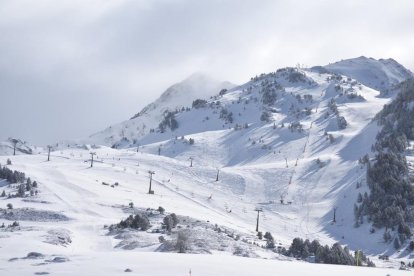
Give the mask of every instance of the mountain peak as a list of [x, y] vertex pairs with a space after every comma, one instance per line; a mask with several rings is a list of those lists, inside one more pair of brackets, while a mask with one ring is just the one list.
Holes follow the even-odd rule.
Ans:
[[113, 125], [102, 131], [94, 134], [91, 137], [93, 141], [108, 144], [112, 144], [124, 137], [124, 128], [128, 126], [133, 126], [137, 138], [142, 137], [147, 130], [158, 126], [159, 123], [163, 118], [166, 111], [171, 111], [180, 110], [183, 108], [191, 107], [193, 101], [197, 99], [209, 99], [211, 96], [218, 95], [222, 89], [230, 89], [237, 86], [227, 81], [219, 81], [206, 74], [199, 72], [192, 74], [180, 82], [172, 85], [163, 92], [158, 99], [144, 107], [141, 111], [136, 114], [129, 120]]
[[192, 100], [199, 98], [208, 98], [211, 96], [218, 94], [221, 89], [228, 89], [234, 87], [235, 85], [229, 82], [216, 80], [204, 73], [197, 72], [192, 74], [179, 83], [174, 84], [168, 88], [161, 95], [157, 100], [143, 108], [138, 114], [134, 115], [131, 119], [136, 118], [151, 111], [151, 110], [160, 109], [161, 115], [166, 109], [173, 110], [179, 108], [191, 106]]
[[325, 66], [323, 67], [331, 72], [347, 76], [355, 79], [367, 86], [374, 89], [382, 91], [386, 91], [390, 89], [394, 86], [414, 76], [412, 72], [393, 59], [377, 59], [370, 57], [360, 56], [360, 57], [342, 60]]
[[215, 80], [212, 77], [207, 74], [203, 72], [198, 71], [193, 73], [183, 80], [182, 82], [195, 81], [213, 80]]

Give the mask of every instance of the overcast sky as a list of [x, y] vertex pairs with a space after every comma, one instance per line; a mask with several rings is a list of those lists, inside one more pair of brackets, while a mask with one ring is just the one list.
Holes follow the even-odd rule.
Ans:
[[394, 58], [412, 71], [414, 67], [414, 1], [393, 0], [289, 1], [258, 1], [178, 0], [162, 1], [82, 0], [78, 1], [36, 0], [0, 0], [0, 140], [13, 136], [41, 145], [60, 139], [85, 137], [112, 124], [129, 118], [145, 105], [155, 99], [169, 86], [195, 72], [205, 72], [220, 80], [225, 80], [241, 84], [256, 74], [273, 71], [280, 67], [293, 66], [298, 63], [306, 65], [323, 65], [339, 60], [363, 55], [376, 58]]

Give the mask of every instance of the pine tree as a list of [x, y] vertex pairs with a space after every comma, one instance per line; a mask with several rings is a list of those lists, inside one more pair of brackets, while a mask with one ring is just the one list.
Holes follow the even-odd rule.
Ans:
[[165, 228], [168, 232], [172, 232], [171, 231], [173, 227], [173, 222], [171, 216], [167, 215], [168, 216], [165, 216], [163, 220], [163, 224]]
[[163, 207], [159, 206], [158, 208], [158, 212], [161, 214], [164, 214], [165, 210]]
[[25, 197], [25, 193], [26, 189], [25, 184], [19, 184], [17, 194], [18, 197]]
[[307, 259], [305, 258], [309, 257], [310, 254], [309, 249], [307, 245], [308, 244], [305, 244], [302, 251], [302, 259]]
[[394, 240], [394, 247], [395, 249], [399, 249], [401, 246], [401, 245], [400, 241], [398, 237], [395, 237]]
[[383, 236], [383, 238], [385, 242], [389, 242], [391, 240], [391, 236], [389, 232], [386, 230], [385, 229]]
[[32, 188], [32, 183], [30, 178], [31, 177], [27, 178], [26, 185], [26, 191], [30, 192]]
[[270, 232], [266, 232], [263, 237], [266, 239], [266, 248], [275, 248], [274, 239]]
[[412, 251], [414, 251], [414, 241], [410, 241], [409, 246], [408, 248]]
[[358, 195], [357, 201], [358, 203], [362, 203], [363, 200], [362, 195], [360, 192]]

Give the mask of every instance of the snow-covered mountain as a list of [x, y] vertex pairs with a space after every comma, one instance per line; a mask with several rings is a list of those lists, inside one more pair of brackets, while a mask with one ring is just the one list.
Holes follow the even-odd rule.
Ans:
[[[382, 233], [372, 234], [371, 238], [359, 239], [361, 231], [370, 232], [371, 223], [354, 228], [354, 210], [348, 206], [357, 202], [359, 193], [370, 193], [366, 181], [366, 168], [359, 161], [370, 152], [380, 128], [373, 120], [376, 114], [395, 97], [395, 93], [382, 93], [386, 91], [399, 91], [399, 84], [412, 77], [411, 72], [393, 60], [388, 60], [360, 57], [354, 59], [342, 61], [324, 67], [302, 68], [283, 68], [271, 73], [255, 76], [247, 83], [219, 93], [207, 100], [194, 102], [190, 109], [179, 109], [166, 115], [154, 125], [160, 126], [137, 135], [134, 130], [120, 140], [113, 141], [117, 148], [136, 148], [139, 144], [141, 151], [180, 160], [196, 159], [199, 165], [214, 168], [222, 168], [223, 174], [228, 173], [235, 182], [227, 185], [236, 194], [240, 193], [252, 202], [268, 204], [268, 211], [284, 214], [285, 218], [275, 220], [283, 224], [294, 218], [300, 218], [301, 236], [320, 238], [319, 232], [327, 232], [333, 240], [340, 240], [347, 235], [346, 243], [355, 248], [368, 248], [373, 253], [393, 249], [392, 245], [371, 245], [381, 238]], [[341, 228], [330, 227], [334, 207], [341, 211]], [[281, 210], [280, 201], [293, 203], [288, 215]], [[130, 129], [124, 125], [118, 131], [125, 133]]]
[[[45, 162], [47, 154], [8, 156], [0, 156], [0, 165], [9, 157], [13, 163], [8, 168], [23, 172], [37, 183], [36, 187], [0, 184], [7, 194], [35, 193], [25, 198], [11, 196], [3, 201], [13, 204], [14, 211], [0, 209], [0, 223], [11, 224], [13, 220], [19, 220], [21, 225], [6, 227], [7, 238], [1, 245], [8, 258], [0, 259], [0, 265], [9, 264], [14, 274], [30, 271], [41, 264], [44, 271], [61, 272], [68, 268], [96, 272], [85, 263], [102, 264], [111, 273], [120, 272], [130, 266], [134, 272], [148, 273], [147, 263], [158, 262], [149, 260], [154, 251], [202, 253], [211, 254], [208, 263], [225, 257], [227, 263], [235, 263], [230, 255], [270, 259], [284, 267], [282, 273], [297, 274], [295, 270], [279, 261], [300, 259], [319, 262], [324, 250], [311, 253], [311, 245], [286, 252], [294, 238], [317, 240], [314, 244], [331, 245], [340, 256], [345, 251], [331, 244], [338, 243], [352, 251], [361, 250], [380, 267], [398, 267], [401, 260], [413, 262], [407, 226], [412, 232], [410, 200], [413, 155], [412, 126], [413, 97], [414, 85], [409, 86], [411, 74], [406, 69], [392, 61], [358, 58], [336, 63], [341, 72], [328, 67], [298, 68], [284, 68], [254, 77], [245, 84], [227, 89], [218, 83], [203, 91], [199, 75], [193, 85], [186, 84], [188, 80], [169, 89], [154, 103], [132, 118], [92, 136], [89, 141], [95, 146], [63, 145], [52, 153], [50, 162]], [[396, 201], [392, 209], [383, 213], [375, 209], [377, 198], [371, 196], [373, 189], [387, 187], [389, 178], [400, 172], [394, 168], [401, 168], [405, 200], [393, 191]], [[157, 271], [153, 275], [182, 275], [172, 263], [179, 262], [181, 268], [193, 261], [192, 268], [202, 271], [201, 262], [208, 262], [203, 257], [165, 255], [166, 269]], [[380, 218], [401, 215], [400, 206], [405, 207], [402, 227], [391, 221], [385, 230]], [[260, 275], [274, 275], [274, 271], [259, 261], [250, 261]], [[389, 153], [393, 167], [381, 167], [380, 151]], [[269, 245], [269, 235], [260, 240], [255, 230], [259, 214], [258, 230], [273, 235], [273, 247]], [[367, 275], [385, 271], [356, 269], [348, 272], [353, 275]], [[385, 181], [372, 177], [372, 170], [378, 168], [386, 174]], [[398, 147], [398, 159], [386, 147]], [[354, 259], [344, 255], [352, 264], [360, 257], [358, 252]], [[242, 270], [239, 275], [252, 275], [250, 270]], [[174, 225], [173, 213], [178, 215], [178, 225]], [[131, 229], [130, 225], [140, 225], [140, 230]], [[304, 267], [301, 273], [315, 272]], [[44, 255], [26, 254], [32, 251], [40, 252]], [[205, 275], [219, 275], [209, 270]], [[349, 273], [338, 269], [338, 275]], [[136, 254], [141, 254], [136, 266]], [[387, 201], [391, 199], [380, 190]], [[396, 143], [388, 140], [397, 137]], [[396, 93], [380, 93], [386, 90]], [[398, 239], [399, 249], [394, 243]]]
[[[178, 136], [223, 128], [222, 120], [217, 121], [208, 119], [218, 116], [209, 116], [212, 109], [229, 108], [237, 102], [237, 106], [243, 101], [254, 100], [256, 108], [250, 108], [250, 112], [246, 112], [247, 107], [243, 107], [244, 113], [238, 109], [231, 110], [234, 121], [229, 123], [227, 127], [248, 123], [259, 122], [263, 112], [272, 107], [273, 102], [272, 97], [276, 97], [277, 92], [284, 92], [279, 95], [279, 102], [288, 105], [296, 95], [290, 94], [285, 92], [312, 90], [333, 89], [341, 95], [340, 101], [365, 101], [359, 92], [364, 87], [379, 91], [383, 96], [385, 91], [398, 91], [398, 84], [414, 76], [410, 71], [392, 59], [382, 59], [376, 60], [372, 58], [360, 57], [332, 63], [326, 66], [316, 66], [309, 69], [286, 68], [280, 69], [276, 72], [253, 77], [250, 82], [236, 87], [228, 83], [216, 82], [205, 76], [197, 74], [190, 77], [184, 81], [171, 87], [157, 100], [147, 106], [140, 112], [128, 120], [91, 136], [90, 142], [118, 147], [130, 147]], [[279, 121], [285, 116], [285, 123], [294, 121], [288, 110], [277, 110], [273, 108], [274, 114], [270, 121]], [[159, 128], [161, 121], [169, 125], [173, 114], [178, 119], [179, 127], [171, 132]], [[205, 105], [211, 108], [208, 112], [199, 106], [189, 109], [197, 98], [207, 100]], [[325, 77], [330, 79], [317, 82], [312, 75]], [[270, 97], [271, 105], [263, 102], [262, 93], [264, 93], [264, 97]], [[203, 116], [201, 123], [196, 120], [197, 116]], [[167, 112], [174, 113], [165, 119]], [[259, 90], [256, 94], [251, 94], [252, 90]], [[223, 92], [219, 93], [221, 87], [226, 88]], [[383, 98], [391, 99], [392, 95], [388, 95]], [[274, 117], [277, 112], [279, 118]], [[218, 117], [225, 117], [224, 113]], [[379, 113], [379, 108], [374, 111]], [[215, 110], [214, 114], [221, 110]]]
[[355, 79], [366, 86], [382, 92], [386, 92], [399, 83], [414, 76], [412, 72], [407, 69], [393, 59], [381, 59], [377, 60], [373, 58], [369, 58], [363, 56], [356, 58], [343, 60], [324, 66], [328, 71], [347, 76]]
[[190, 76], [181, 82], [173, 85], [166, 90], [156, 101], [146, 106], [138, 113], [131, 118], [132, 119], [142, 116], [152, 114], [158, 116], [160, 119], [163, 113], [168, 110], [173, 111], [177, 109], [181, 109], [183, 107], [189, 107], [194, 99], [205, 99], [216, 94], [223, 89], [229, 89], [235, 86], [229, 82], [221, 82], [201, 73], [195, 73]]
[[101, 144], [112, 145], [123, 138], [131, 140], [136, 139], [144, 135], [154, 128], [158, 127], [158, 123], [163, 119], [165, 112], [179, 110], [190, 107], [194, 99], [207, 99], [214, 95], [218, 94], [222, 89], [230, 89], [236, 85], [225, 81], [218, 81], [204, 74], [198, 73], [194, 73], [183, 81], [173, 85], [166, 90], [157, 100], [149, 104], [131, 118], [131, 119], [109, 127], [105, 130], [92, 135], [89, 140]]

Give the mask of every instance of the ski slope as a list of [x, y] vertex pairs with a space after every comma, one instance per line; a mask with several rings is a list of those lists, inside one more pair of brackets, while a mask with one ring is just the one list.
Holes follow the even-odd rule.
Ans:
[[[93, 146], [71, 143], [60, 143], [47, 163], [46, 152], [32, 155], [0, 156], [0, 164], [5, 164], [9, 157], [12, 161], [11, 169], [22, 171], [39, 183], [40, 194], [27, 198], [1, 199], [4, 208], [10, 202], [19, 213], [24, 208], [37, 209], [39, 218], [20, 220], [21, 230], [13, 232], [1, 232], [1, 249], [0, 264], [9, 275], [31, 274], [35, 271], [88, 274], [105, 271], [110, 276], [129, 268], [138, 273], [156, 275], [184, 275], [191, 269], [194, 275], [216, 275], [227, 274], [237, 266], [237, 275], [251, 275], [252, 270], [263, 275], [274, 275], [275, 271], [289, 274], [308, 273], [350, 275], [398, 275], [405, 272], [383, 270], [307, 264], [264, 250], [256, 236], [256, 208], [262, 208], [259, 229], [263, 232], [271, 232], [278, 246], [288, 247], [294, 237], [317, 239], [322, 244], [340, 243], [354, 250], [362, 249], [380, 267], [398, 267], [401, 260], [413, 260], [414, 256], [406, 251], [396, 251], [392, 245], [383, 242], [382, 231], [371, 232], [369, 222], [354, 229], [353, 207], [359, 192], [368, 191], [365, 181], [366, 167], [357, 161], [369, 152], [379, 130], [373, 118], [392, 98], [352, 77], [335, 75], [297, 68], [258, 76], [247, 83], [210, 98], [204, 107], [180, 111], [175, 114], [179, 127], [173, 131], [168, 129], [164, 132], [139, 129], [132, 131], [131, 120], [91, 137]], [[252, 259], [239, 259], [233, 256], [238, 243], [220, 244], [221, 240], [208, 231], [196, 232], [209, 246], [208, 256], [153, 253], [161, 247], [156, 234], [144, 233], [137, 239], [109, 235], [106, 226], [117, 223], [128, 215], [125, 210], [130, 202], [142, 209], [164, 207], [166, 211], [189, 217], [208, 229], [208, 225], [218, 225], [240, 235]], [[274, 89], [277, 96], [271, 106], [261, 101], [266, 89]], [[69, 219], [57, 221], [46, 219], [47, 212], [62, 214]], [[148, 194], [148, 171], [155, 171], [152, 185], [155, 195]], [[40, 252], [45, 255], [42, 259], [22, 259], [30, 252]], [[70, 259], [61, 263], [49, 262], [55, 255]], [[339, 127], [338, 119], [341, 115], [348, 122], [345, 128]], [[89, 166], [91, 152], [97, 152], [93, 169]], [[231, 121], [222, 116], [223, 110], [234, 115]], [[378, 255], [390, 255], [391, 261], [378, 260]], [[70, 237], [71, 243], [51, 242], [59, 238], [64, 240]], [[118, 149], [109, 147], [127, 137]], [[265, 122], [260, 117], [266, 111], [271, 119]], [[300, 123], [301, 130], [295, 130], [292, 124]], [[159, 123], [155, 120], [148, 128], [155, 128]], [[0, 217], [0, 223], [10, 224], [8, 220]], [[120, 244], [130, 246], [128, 250], [120, 248]], [[331, 106], [334, 98], [336, 109]], [[334, 210], [337, 219], [333, 223]], [[292, 81], [292, 75], [299, 79]], [[363, 184], [357, 189], [357, 183]]]
[[[80, 275], [88, 275], [87, 271], [106, 271], [110, 276], [129, 267], [135, 271], [147, 271], [154, 266], [145, 261], [150, 256], [139, 252], [153, 251], [157, 244], [129, 251], [114, 248], [118, 241], [107, 234], [103, 226], [115, 223], [126, 216], [119, 206], [133, 202], [137, 206], [145, 208], [156, 208], [161, 205], [167, 210], [231, 228], [252, 239], [255, 234], [255, 206], [262, 206], [265, 211], [259, 226], [262, 231], [271, 231], [278, 242], [288, 246], [289, 239], [296, 236], [313, 235], [326, 243], [333, 239], [329, 236], [329, 221], [319, 220], [320, 225], [314, 221], [313, 215], [319, 211], [319, 207], [314, 205], [310, 208], [310, 198], [317, 195], [304, 196], [305, 187], [298, 187], [297, 197], [302, 201], [288, 206], [282, 206], [264, 201], [263, 193], [251, 193], [251, 189], [255, 190], [264, 189], [260, 184], [263, 178], [270, 177], [261, 169], [249, 168], [233, 170], [223, 169], [220, 180], [215, 182], [215, 168], [193, 166], [189, 167], [188, 160], [179, 160], [126, 150], [117, 150], [106, 148], [96, 149], [98, 158], [91, 169], [87, 161], [88, 150], [68, 150], [53, 153], [50, 162], [45, 162], [45, 155], [15, 156], [11, 168], [24, 171], [34, 179], [39, 181], [40, 194], [25, 201], [17, 198], [6, 200], [14, 205], [14, 209], [25, 208], [62, 213], [68, 217], [69, 221], [36, 221], [20, 220], [21, 230], [2, 234], [0, 267], [4, 268], [7, 275], [24, 275], [39, 271], [57, 272], [61, 274], [79, 271]], [[165, 267], [151, 275], [162, 275], [170, 269], [176, 273], [185, 273], [185, 269], [193, 269], [199, 275], [215, 275], [214, 271], [225, 272], [228, 266], [217, 265], [212, 271], [202, 271], [206, 262], [222, 262], [222, 255], [227, 256], [229, 262], [239, 262], [231, 252], [214, 252], [211, 258], [194, 256], [182, 257], [176, 254], [171, 257], [156, 257], [157, 262], [164, 258], [174, 260], [176, 255], [180, 262], [167, 261]], [[70, 260], [61, 264], [52, 263], [34, 269], [33, 265], [43, 260], [17, 260], [10, 263], [9, 259], [25, 257], [30, 252], [39, 252], [46, 255], [45, 259], [52, 259], [56, 256], [63, 256]], [[69, 233], [72, 243], [62, 246], [45, 242], [53, 232], [62, 233]], [[299, 271], [295, 263], [283, 263], [277, 254], [267, 255], [258, 249], [259, 257], [275, 259], [278, 267], [283, 266], [288, 271]], [[258, 260], [248, 262], [263, 270], [264, 276], [275, 272], [276, 264]], [[155, 170], [153, 186], [154, 195], [148, 195], [148, 170]], [[103, 181], [109, 183], [119, 182], [119, 186], [113, 188], [101, 184]], [[396, 266], [392, 263], [383, 263], [382, 266]], [[337, 268], [341, 271], [353, 271], [348, 268]], [[364, 276], [365, 270], [354, 269], [356, 274], [359, 270]], [[381, 270], [372, 269], [375, 276]], [[104, 262], [105, 266], [93, 265]], [[248, 273], [241, 268], [240, 273]], [[212, 200], [207, 199], [213, 193]]]

